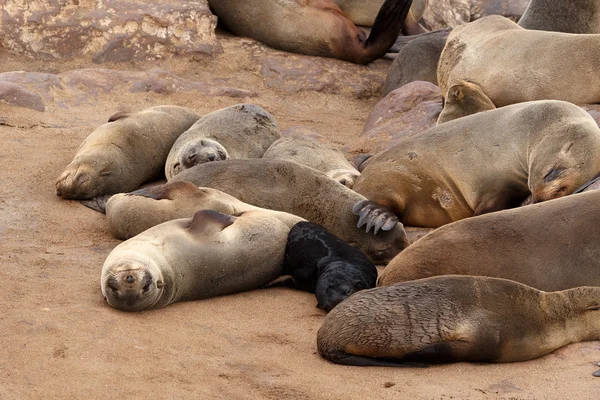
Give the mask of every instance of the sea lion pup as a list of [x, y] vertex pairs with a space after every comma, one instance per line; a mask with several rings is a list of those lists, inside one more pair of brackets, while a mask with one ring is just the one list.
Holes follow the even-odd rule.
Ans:
[[[195, 211], [202, 209], [208, 209], [228, 215], [236, 215], [242, 212], [262, 209], [240, 201], [234, 197], [221, 191], [210, 188], [200, 188], [190, 182], [178, 181], [142, 189], [134, 192], [113, 195], [106, 203], [105, 208], [106, 217], [110, 230], [116, 239], [126, 240], [154, 226], [170, 220], [194, 216]], [[302, 219], [291, 214], [275, 211], [271, 212], [291, 227]]]
[[282, 138], [273, 143], [263, 155], [262, 159], [275, 159], [295, 162], [315, 169], [321, 172], [351, 189], [356, 179], [360, 173], [345, 157], [343, 153], [333, 149], [327, 145], [311, 139], [293, 136]]
[[94, 130], [83, 142], [78, 149], [74, 159], [66, 168], [56, 182], [56, 194], [66, 199], [88, 199], [103, 195], [134, 190], [144, 182], [158, 178], [162, 175], [166, 158], [177, 137], [195, 123], [201, 116], [194, 111], [183, 107], [171, 106], [156, 106], [134, 113], [118, 113], [111, 117], [107, 123]]
[[258, 159], [248, 159], [202, 164], [184, 171], [175, 177], [173, 181], [189, 181], [201, 187], [211, 187], [225, 192], [244, 202], [260, 207], [294, 214], [324, 227], [333, 234], [352, 245], [357, 245], [375, 264], [384, 264], [409, 245], [405, 230], [401, 224], [384, 228], [389, 229], [374, 235], [356, 227], [356, 218], [351, 211], [352, 206], [365, 198], [316, 170], [299, 164], [287, 161]]
[[533, 359], [575, 342], [600, 339], [600, 287], [581, 287], [558, 292], [544, 292], [513, 281], [495, 278], [463, 276], [441, 276], [361, 291], [355, 294], [334, 308], [326, 317], [317, 335], [317, 345], [320, 355], [334, 363], [364, 366], [400, 366], [407, 361], [440, 362], [515, 362]]
[[477, 82], [496, 107], [533, 100], [551, 99], [562, 100], [578, 104], [590, 104], [600, 102], [600, 71], [597, 67], [600, 56], [600, 35], [580, 35], [524, 29], [507, 18], [496, 16], [488, 16], [478, 20], [455, 28], [450, 34], [440, 57], [437, 72], [438, 82], [443, 95], [447, 93], [449, 88], [462, 81], [467, 80]]
[[284, 275], [291, 275], [293, 287], [315, 293], [318, 303], [317, 307], [329, 311], [342, 301], [355, 292], [376, 286], [377, 270], [374, 264], [357, 248], [351, 246], [319, 225], [309, 222], [298, 222], [289, 232], [284, 260]]
[[450, 87], [445, 97], [444, 107], [437, 120], [438, 125], [451, 120], [483, 111], [491, 110], [497, 108], [485, 94], [477, 83], [468, 81], [461, 81]]
[[[335, 2], [342, 11], [344, 15], [356, 25], [367, 26], [373, 26], [377, 15], [385, 0], [335, 0]], [[428, 0], [417, 0], [412, 2], [409, 12], [405, 20], [402, 32], [406, 35], [414, 35], [426, 32], [428, 31], [418, 23], [422, 17], [428, 5]]]
[[161, 308], [178, 301], [201, 299], [259, 288], [281, 275], [285, 246], [290, 227], [268, 210], [242, 212], [239, 216], [229, 216], [210, 210], [196, 211], [192, 218], [177, 219], [155, 226], [120, 244], [109, 254], [102, 268], [101, 281], [102, 293], [112, 307], [127, 311], [139, 311], [151, 308]]
[[471, 218], [444, 226], [428, 234], [393, 259], [379, 277], [378, 285], [386, 285], [439, 275], [477, 275], [510, 279], [546, 291], [562, 290], [579, 286], [600, 286], [600, 258], [595, 250], [597, 237], [600, 233], [600, 192], [591, 191], [551, 201]]
[[238, 35], [252, 38], [274, 48], [290, 52], [316, 56], [330, 57], [360, 64], [367, 64], [384, 55], [393, 44], [404, 26], [404, 22], [408, 15], [412, 0], [385, 0], [378, 14], [368, 37], [347, 18], [333, 0], [219, 0], [210, 2], [211, 10], [227, 28]]
[[567, 102], [547, 100], [517, 104], [464, 117], [433, 127], [415, 136], [407, 138], [389, 149], [379, 153], [366, 161], [366, 166], [352, 189], [370, 200], [355, 204], [353, 210], [359, 217], [358, 226], [392, 225], [398, 217], [404, 225], [434, 228], [464, 218], [518, 206], [531, 192], [534, 203], [561, 197], [571, 193], [597, 174], [600, 170], [600, 128], [589, 114], [579, 107]]
[[196, 122], [175, 141], [168, 155], [165, 167], [165, 174], [168, 180], [183, 170], [205, 162], [244, 158], [260, 158], [273, 142], [282, 137], [274, 117], [261, 107], [253, 104], [238, 104], [215, 111], [203, 117]]
[[523, 28], [528, 29], [571, 33], [584, 34], [600, 34], [600, 2], [597, 0], [531, 0], [527, 8], [518, 23]]

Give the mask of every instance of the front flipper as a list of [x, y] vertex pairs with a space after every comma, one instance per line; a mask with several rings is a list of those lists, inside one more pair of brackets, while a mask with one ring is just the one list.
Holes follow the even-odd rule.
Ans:
[[275, 286], [292, 286], [296, 283], [292, 275], [282, 275], [267, 283], [263, 286], [263, 288], [267, 288]]
[[106, 213], [106, 204], [112, 195], [101, 195], [89, 200], [84, 200], [80, 201], [80, 203], [89, 208], [96, 211], [101, 213], [104, 214]]
[[423, 363], [409, 362], [404, 362], [399, 360], [388, 358], [376, 358], [363, 356], [351, 355], [336, 357], [334, 362], [338, 364], [344, 365], [361, 366], [372, 366], [395, 367], [407, 367], [428, 368], [429, 366]]
[[390, 208], [384, 205], [372, 201], [362, 200], [355, 204], [352, 210], [353, 214], [358, 215], [359, 219], [356, 227], [359, 228], [366, 224], [366, 232], [370, 231], [371, 227], [374, 227], [374, 234], [377, 234], [379, 230], [388, 231], [394, 228], [399, 222], [398, 218]]

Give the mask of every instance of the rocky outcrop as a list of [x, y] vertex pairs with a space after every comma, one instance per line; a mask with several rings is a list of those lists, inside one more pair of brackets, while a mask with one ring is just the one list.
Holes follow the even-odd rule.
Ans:
[[137, 59], [162, 59], [176, 54], [197, 55], [208, 55], [222, 51], [214, 33], [217, 19], [209, 10], [207, 0], [169, 0], [153, 1], [131, 0], [5, 0], [0, 3], [1, 18], [0, 23], [1, 45], [6, 49], [38, 59], [49, 59], [70, 58], [83, 55], [90, 57], [96, 62], [115, 61], [127, 61]]
[[0, 82], [0, 101], [4, 103], [12, 106], [28, 108], [39, 111], [44, 111], [45, 109], [43, 102], [40, 96], [26, 89], [15, 83], [3, 81], [5, 82]]

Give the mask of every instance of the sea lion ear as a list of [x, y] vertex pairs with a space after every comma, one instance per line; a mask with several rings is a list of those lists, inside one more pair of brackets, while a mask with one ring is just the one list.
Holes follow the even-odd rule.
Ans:
[[447, 98], [454, 98], [457, 102], [461, 101], [464, 96], [462, 90], [461, 91], [462, 84], [458, 84], [453, 86], [448, 90]]
[[189, 225], [188, 230], [195, 235], [208, 235], [220, 232], [234, 223], [236, 217], [227, 215], [211, 210], [200, 210], [195, 213]]
[[130, 113], [122, 111], [121, 111], [114, 114], [110, 117], [109, 116], [108, 122], [112, 122], [117, 121], [117, 120], [126, 118], [130, 116]]
[[586, 308], [586, 311], [600, 310], [600, 304], [594, 304], [596, 305], [592, 305]]

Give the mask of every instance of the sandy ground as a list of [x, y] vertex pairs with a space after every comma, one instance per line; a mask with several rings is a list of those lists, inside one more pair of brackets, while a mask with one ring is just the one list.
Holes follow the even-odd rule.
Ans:
[[[313, 295], [284, 288], [274, 288], [196, 302], [181, 303], [151, 312], [127, 313], [111, 309], [102, 298], [99, 285], [102, 262], [118, 242], [110, 236], [103, 216], [75, 202], [57, 199], [54, 189], [55, 180], [72, 158], [82, 139], [119, 109], [134, 110], [161, 104], [185, 105], [204, 113], [241, 102], [245, 99], [203, 96], [196, 93], [133, 93], [118, 91], [90, 96], [87, 102], [62, 108], [50, 103], [44, 113], [0, 104], [0, 168], [2, 175], [0, 194], [0, 349], [0, 399], [100, 398], [293, 399], [456, 399], [470, 398], [541, 399], [597, 399], [600, 395], [600, 379], [591, 375], [597, 368], [592, 364], [600, 360], [600, 342], [573, 344], [542, 358], [528, 362], [502, 365], [461, 364], [434, 366], [427, 369], [346, 367], [330, 364], [316, 353], [315, 335], [324, 317]], [[159, 67], [196, 81], [219, 82], [260, 94], [251, 100], [273, 113], [282, 128], [301, 125], [314, 128], [338, 148], [357, 138], [369, 113], [379, 98], [359, 99], [349, 93], [287, 92], [268, 87], [240, 39], [226, 38], [224, 42], [225, 54], [199, 61], [185, 59], [107, 65], [103, 68], [142, 70]], [[24, 70], [56, 73], [96, 65], [83, 61], [40, 63], [4, 54], [0, 63], [1, 71]], [[390, 61], [380, 60], [375, 65], [385, 70]]]

